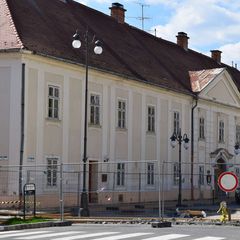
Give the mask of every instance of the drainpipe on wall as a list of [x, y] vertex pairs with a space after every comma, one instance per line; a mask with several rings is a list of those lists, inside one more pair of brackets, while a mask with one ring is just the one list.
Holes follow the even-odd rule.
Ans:
[[197, 106], [198, 102], [198, 96], [196, 96], [195, 98], [194, 96], [195, 104], [192, 108], [191, 111], [191, 200], [194, 200], [194, 189], [193, 178], [194, 174], [193, 176], [194, 164], [194, 110]]
[[19, 173], [19, 208], [21, 208], [22, 204], [23, 194], [23, 190], [22, 181], [23, 183], [22, 176], [23, 156], [24, 152], [24, 119], [25, 101], [25, 63], [23, 63], [22, 66], [22, 71], [21, 86], [22, 84], [21, 91], [21, 129], [20, 136], [21, 134], [20, 141], [20, 156]]

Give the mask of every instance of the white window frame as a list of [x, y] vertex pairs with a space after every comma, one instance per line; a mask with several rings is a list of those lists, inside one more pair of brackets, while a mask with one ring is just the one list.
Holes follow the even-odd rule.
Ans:
[[[47, 113], [48, 119], [59, 120], [60, 118], [60, 87], [52, 84], [48, 84], [47, 91], [48, 91], [47, 108]], [[52, 94], [50, 94], [50, 89], [52, 89]], [[51, 107], [50, 105], [50, 101], [52, 105]]]
[[204, 165], [200, 165], [199, 168], [199, 180], [198, 178], [199, 185], [204, 185]]
[[148, 105], [147, 108], [147, 132], [151, 133], [155, 133], [155, 132], [156, 126], [155, 128], [156, 120], [156, 107], [153, 105]]
[[179, 163], [177, 162], [176, 161], [173, 165], [173, 185], [175, 186], [179, 184]]
[[153, 186], [155, 184], [154, 171], [154, 163], [147, 163], [147, 185], [149, 186]]
[[205, 140], [205, 118], [204, 117], [200, 117], [199, 120], [199, 139], [201, 140]]
[[218, 142], [220, 143], [224, 143], [225, 137], [225, 123], [223, 119], [220, 119], [218, 123]]
[[117, 172], [116, 176], [117, 174], [116, 179], [117, 177], [116, 181], [116, 185], [119, 187], [124, 187], [125, 185], [125, 181], [126, 171], [125, 173], [126, 168], [126, 164], [122, 162], [118, 162], [120, 163], [117, 163]]
[[117, 128], [124, 129], [128, 128], [127, 127], [127, 103], [126, 99], [122, 99], [118, 98], [117, 103]]
[[46, 183], [47, 187], [56, 188], [58, 184], [58, 171], [59, 157], [55, 156], [48, 156], [50, 157], [46, 157], [46, 162], [47, 166], [46, 173]]
[[101, 107], [101, 99], [100, 94], [94, 93], [90, 93], [90, 97], [89, 101], [90, 105], [89, 122], [90, 125], [93, 125], [100, 126]]
[[180, 112], [178, 111], [173, 111], [173, 132], [176, 134], [178, 134], [180, 127]]

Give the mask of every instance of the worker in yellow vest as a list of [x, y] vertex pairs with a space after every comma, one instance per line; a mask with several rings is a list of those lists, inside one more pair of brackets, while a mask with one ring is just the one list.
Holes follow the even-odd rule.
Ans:
[[220, 206], [217, 212], [217, 213], [221, 213], [220, 222], [225, 223], [228, 218], [228, 212], [227, 203], [224, 201], [223, 200], [220, 204]]

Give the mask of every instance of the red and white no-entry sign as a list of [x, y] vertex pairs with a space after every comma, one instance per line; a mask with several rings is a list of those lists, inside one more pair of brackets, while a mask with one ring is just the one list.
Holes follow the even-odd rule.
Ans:
[[221, 174], [220, 175], [218, 179], [218, 184], [221, 190], [227, 192], [231, 192], [235, 191], [238, 186], [238, 178], [234, 173], [230, 172], [224, 172]]

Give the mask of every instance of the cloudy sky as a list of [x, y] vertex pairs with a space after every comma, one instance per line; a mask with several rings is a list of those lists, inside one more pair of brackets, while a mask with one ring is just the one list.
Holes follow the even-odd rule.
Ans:
[[[142, 16], [147, 19], [144, 20], [144, 30], [170, 41], [176, 42], [176, 34], [180, 31], [186, 32], [190, 38], [189, 41], [189, 47], [206, 55], [210, 55], [210, 50], [218, 49], [222, 51], [222, 61], [231, 66], [237, 64], [239, 70], [240, 68], [240, 0], [149, 0], [141, 1], [135, 0], [125, 1], [117, 1], [124, 5], [126, 12], [126, 22], [141, 29], [142, 27]], [[86, 5], [109, 15], [111, 3], [116, 1], [102, 0], [77, 0]]]

